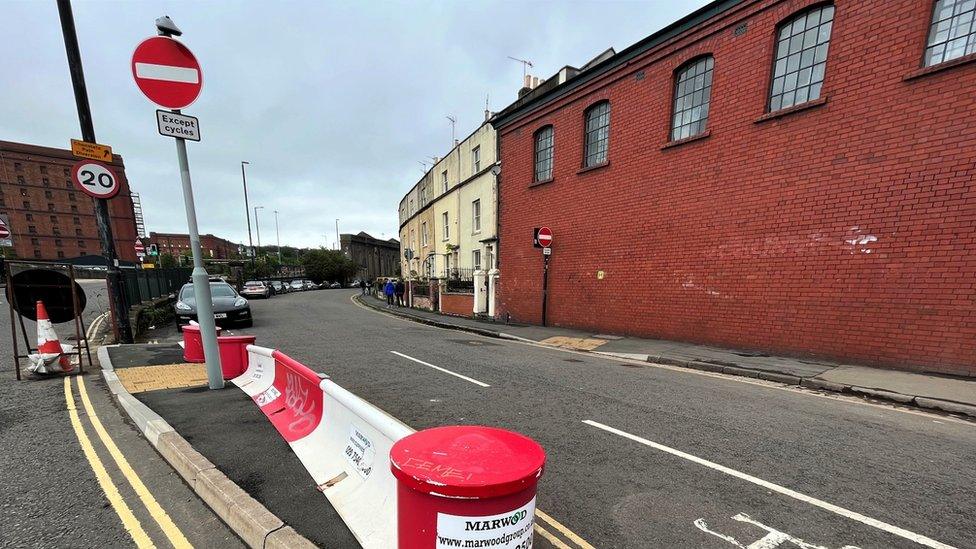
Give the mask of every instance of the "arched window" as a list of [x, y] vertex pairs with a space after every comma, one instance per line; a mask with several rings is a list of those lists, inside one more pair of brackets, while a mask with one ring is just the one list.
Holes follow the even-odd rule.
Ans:
[[540, 129], [535, 133], [534, 144], [534, 181], [538, 182], [552, 180], [553, 166], [554, 140], [553, 139], [553, 127], [550, 125]]
[[834, 12], [833, 5], [821, 5], [800, 13], [780, 25], [777, 30], [777, 40], [769, 103], [769, 112], [786, 108], [819, 98], [825, 73], [825, 68]]
[[677, 140], [701, 134], [705, 131], [708, 118], [713, 68], [714, 61], [712, 56], [705, 56], [689, 62], [676, 72], [675, 81], [673, 116], [671, 134], [671, 140]]
[[607, 162], [610, 119], [610, 104], [607, 100], [592, 106], [585, 112], [585, 138], [584, 167], [598, 166]]
[[976, 13], [976, 3], [972, 0], [939, 0], [934, 3], [934, 10], [924, 60], [925, 67], [935, 65], [970, 54], [976, 53], [976, 22], [973, 17]]

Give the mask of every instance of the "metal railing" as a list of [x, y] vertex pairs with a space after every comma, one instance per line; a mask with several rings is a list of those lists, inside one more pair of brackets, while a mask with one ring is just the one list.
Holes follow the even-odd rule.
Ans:
[[123, 270], [124, 298], [128, 307], [177, 292], [182, 286], [190, 281], [192, 269], [184, 268], [170, 268], [167, 269]]

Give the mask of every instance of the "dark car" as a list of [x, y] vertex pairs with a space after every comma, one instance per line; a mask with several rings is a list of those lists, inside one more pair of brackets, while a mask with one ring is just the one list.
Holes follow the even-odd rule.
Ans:
[[279, 294], [287, 292], [287, 285], [280, 281], [276, 280], [270, 282], [271, 287], [274, 294]]
[[[234, 288], [225, 282], [211, 282], [212, 305], [216, 323], [223, 326], [234, 324], [249, 328], [252, 324], [251, 310], [248, 301], [237, 293]], [[177, 301], [174, 307], [177, 319], [177, 326], [178, 332], [192, 320], [198, 320], [193, 284], [185, 284], [180, 290]]]
[[240, 295], [251, 298], [253, 297], [270, 298], [273, 294], [272, 288], [268, 283], [261, 281], [249, 281], [245, 283]]

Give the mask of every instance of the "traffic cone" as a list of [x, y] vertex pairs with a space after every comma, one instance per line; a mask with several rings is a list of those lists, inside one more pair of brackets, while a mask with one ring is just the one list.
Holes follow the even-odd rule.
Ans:
[[43, 301], [37, 301], [36, 310], [38, 341], [38, 351], [39, 355], [57, 356], [59, 365], [64, 372], [69, 372], [73, 369], [69, 357], [65, 355], [61, 344], [50, 320]]

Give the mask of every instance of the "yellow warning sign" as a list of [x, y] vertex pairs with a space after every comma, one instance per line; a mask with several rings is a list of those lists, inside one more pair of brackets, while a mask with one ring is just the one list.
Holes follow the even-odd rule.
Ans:
[[73, 139], [71, 139], [71, 146], [72, 154], [77, 157], [86, 158], [106, 162], [111, 162], [113, 157], [112, 150], [110, 146]]

